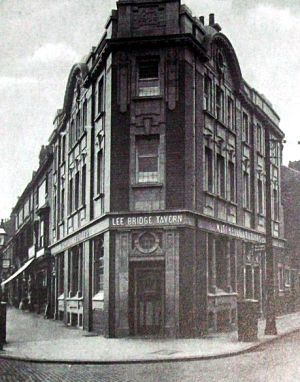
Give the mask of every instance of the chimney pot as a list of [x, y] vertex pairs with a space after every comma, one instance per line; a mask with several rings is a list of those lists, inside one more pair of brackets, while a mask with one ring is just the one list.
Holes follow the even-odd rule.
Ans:
[[205, 20], [204, 16], [200, 16], [199, 19], [200, 22], [204, 25], [205, 24]]
[[212, 14], [209, 14], [209, 25], [212, 26], [215, 24], [215, 16], [212, 12]]

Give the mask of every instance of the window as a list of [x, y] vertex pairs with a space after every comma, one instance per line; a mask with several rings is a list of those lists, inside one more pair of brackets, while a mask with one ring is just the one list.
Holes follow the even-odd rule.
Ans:
[[257, 151], [261, 153], [262, 154], [264, 154], [264, 133], [263, 129], [261, 125], [257, 124], [256, 132], [257, 138]]
[[78, 171], [75, 176], [75, 196], [74, 194], [75, 198], [75, 210], [77, 210], [79, 206], [79, 190], [80, 180], [79, 171]]
[[81, 117], [79, 109], [76, 114], [76, 132], [75, 137], [76, 135], [76, 141], [78, 140], [81, 134]]
[[97, 195], [103, 193], [103, 152], [101, 149], [97, 154], [97, 177], [96, 181], [97, 189]]
[[263, 201], [263, 183], [261, 179], [258, 179], [257, 183], [258, 193], [258, 197], [257, 195], [258, 201], [258, 212], [259, 214], [263, 214], [264, 210]]
[[234, 127], [234, 106], [233, 101], [231, 97], [228, 97], [227, 100], [227, 124], [230, 129], [233, 129]]
[[244, 111], [242, 115], [243, 133], [243, 139], [246, 143], [250, 144], [250, 137], [249, 124], [249, 120], [248, 113], [247, 115]]
[[73, 119], [70, 124], [69, 131], [69, 148], [72, 148], [73, 145], [75, 140], [75, 125]]
[[223, 156], [219, 154], [217, 154], [217, 194], [220, 196], [225, 197], [225, 161]]
[[204, 81], [204, 110], [206, 110], [210, 112], [212, 112], [212, 80], [206, 75], [205, 74]]
[[221, 121], [225, 120], [224, 119], [224, 93], [220, 87], [218, 86], [216, 86], [216, 111], [217, 119]]
[[291, 286], [291, 270], [287, 268], [286, 268], [284, 272], [285, 274], [285, 286], [289, 286], [287, 287]]
[[273, 214], [274, 220], [278, 221], [279, 219], [279, 210], [278, 195], [278, 191], [275, 189], [273, 189]]
[[64, 293], [64, 255], [63, 253], [58, 255], [58, 294], [60, 295]]
[[156, 96], [160, 94], [159, 71], [159, 64], [157, 60], [149, 60], [145, 61], [140, 61], [138, 65], [138, 96]]
[[64, 163], [65, 159], [65, 155], [66, 143], [66, 136], [65, 133], [62, 137], [61, 135], [61, 151], [60, 162], [61, 164]]
[[282, 265], [280, 264], [278, 264], [278, 289], [281, 291], [285, 290], [284, 289], [284, 269]]
[[40, 221], [39, 230], [39, 248], [43, 248], [44, 246], [44, 221]]
[[207, 191], [209, 192], [213, 192], [213, 156], [211, 148], [205, 147], [205, 186]]
[[97, 105], [98, 114], [104, 111], [104, 84], [103, 77], [99, 80], [98, 85], [98, 101], [97, 99], [98, 107]]
[[42, 207], [46, 202], [46, 180], [44, 180], [40, 186], [38, 188], [38, 193], [39, 197], [38, 204], [38, 208]]
[[56, 214], [57, 208], [57, 194], [56, 187], [54, 187], [54, 195], [53, 200], [54, 198], [53, 209], [53, 225], [55, 229], [56, 224], [56, 220], [57, 216]]
[[73, 297], [77, 295], [78, 297], [82, 296], [83, 271], [82, 245], [78, 245], [80, 246], [73, 247], [69, 252], [69, 260], [68, 277], [69, 293], [70, 297]]
[[87, 126], [87, 100], [85, 100], [83, 104], [83, 117], [82, 115], [83, 123], [83, 127]]
[[85, 164], [82, 168], [82, 175], [81, 192], [81, 202], [82, 206], [85, 206], [86, 202], [86, 166]]
[[73, 181], [72, 177], [69, 181], [69, 197], [68, 204], [69, 214], [71, 214], [73, 210]]
[[229, 186], [229, 200], [233, 202], [235, 202], [235, 164], [231, 161], [229, 161], [228, 164], [228, 168]]
[[158, 152], [159, 146], [159, 136], [144, 136], [142, 137], [137, 137], [136, 142], [136, 149], [137, 155], [136, 162], [137, 182], [141, 183], [145, 183], [158, 182], [159, 178], [158, 172], [159, 170], [159, 156]]
[[101, 236], [97, 236], [93, 241], [93, 295], [95, 295], [100, 292], [103, 291], [104, 283], [104, 254], [103, 237]]
[[250, 209], [251, 208], [250, 191], [250, 178], [249, 174], [245, 171], [243, 173], [243, 202], [244, 208]]
[[64, 205], [65, 191], [63, 187], [61, 190], [60, 210], [60, 220], [63, 221], [64, 217], [64, 207], [65, 203]]

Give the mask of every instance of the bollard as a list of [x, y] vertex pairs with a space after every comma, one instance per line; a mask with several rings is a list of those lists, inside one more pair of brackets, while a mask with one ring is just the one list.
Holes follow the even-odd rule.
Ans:
[[0, 302], [0, 350], [4, 349], [3, 348], [3, 345], [6, 344], [6, 312], [7, 304], [4, 302]]

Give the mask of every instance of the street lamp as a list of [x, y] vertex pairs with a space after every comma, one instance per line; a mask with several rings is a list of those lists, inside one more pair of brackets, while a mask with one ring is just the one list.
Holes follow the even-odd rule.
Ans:
[[271, 143], [285, 143], [285, 141], [276, 139], [270, 138], [270, 132], [268, 127], [265, 128], [265, 148], [266, 156], [265, 154], [266, 172], [266, 318], [265, 335], [277, 335], [276, 320], [276, 306], [275, 301], [276, 297], [275, 292], [275, 260], [273, 248], [273, 238], [272, 215], [272, 193], [271, 170]]

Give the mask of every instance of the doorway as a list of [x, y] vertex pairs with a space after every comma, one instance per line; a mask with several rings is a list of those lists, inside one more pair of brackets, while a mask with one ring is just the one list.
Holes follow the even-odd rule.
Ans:
[[131, 330], [131, 334], [136, 335], [162, 335], [164, 324], [164, 296], [165, 292], [164, 287], [164, 268], [163, 263], [154, 262], [152, 263], [142, 263], [132, 264], [130, 275], [130, 290], [129, 311], [130, 315], [129, 319]]

